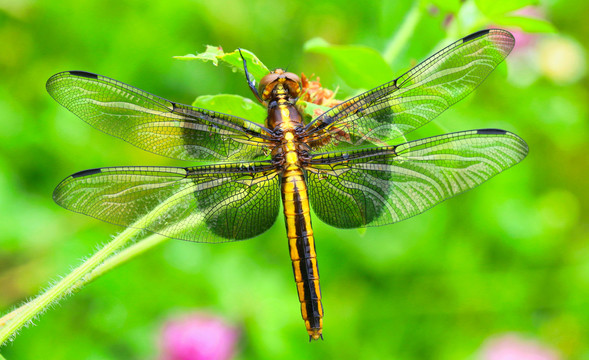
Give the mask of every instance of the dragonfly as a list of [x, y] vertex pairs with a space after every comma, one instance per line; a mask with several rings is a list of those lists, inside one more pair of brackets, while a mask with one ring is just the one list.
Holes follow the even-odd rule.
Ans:
[[143, 166], [106, 167], [80, 171], [65, 178], [54, 190], [53, 197], [56, 203], [67, 209], [122, 226], [137, 227], [172, 238], [205, 243], [216, 243], [243, 240], [258, 236], [273, 226], [282, 205], [290, 254], [302, 316], [310, 340], [323, 339], [323, 306], [311, 213], [328, 225], [347, 229], [392, 224], [424, 212], [440, 202], [473, 188], [523, 160], [529, 151], [526, 142], [513, 133], [498, 129], [480, 129], [457, 132], [406, 142], [403, 136], [427, 123], [470, 93], [507, 57], [515, 43], [513, 36], [506, 30], [486, 29], [469, 35], [444, 48], [399, 77], [336, 105], [310, 121], [306, 121], [296, 102], [302, 95], [301, 79], [295, 74], [281, 69], [272, 70], [260, 80], [258, 88], [247, 70], [246, 60], [242, 57], [247, 82], [254, 95], [268, 110], [264, 125], [243, 118], [170, 101], [107, 77], [83, 71], [65, 71], [52, 76], [47, 83], [47, 91], [59, 103], [93, 127], [152, 153], [183, 160], [202, 161], [205, 165], [185, 167]]

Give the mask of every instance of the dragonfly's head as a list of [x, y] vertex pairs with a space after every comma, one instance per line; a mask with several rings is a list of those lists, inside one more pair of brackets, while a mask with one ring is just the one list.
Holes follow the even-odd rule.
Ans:
[[285, 91], [289, 98], [294, 99], [298, 98], [301, 93], [301, 80], [296, 74], [284, 71], [283, 69], [276, 69], [265, 76], [261, 79], [259, 87], [259, 92], [263, 101], [267, 101], [271, 98], [277, 89], [285, 89], [281, 91]]

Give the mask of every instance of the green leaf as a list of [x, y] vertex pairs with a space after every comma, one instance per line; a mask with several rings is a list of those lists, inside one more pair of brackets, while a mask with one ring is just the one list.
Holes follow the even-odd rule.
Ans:
[[308, 41], [304, 46], [304, 50], [308, 52], [321, 54], [325, 55], [331, 59], [339, 76], [350, 86], [357, 89], [369, 89], [377, 86], [388, 80], [392, 80], [393, 76], [392, 71], [383, 58], [376, 50], [365, 46], [354, 46], [332, 45], [320, 38], [315, 38]]
[[508, 13], [530, 5], [538, 5], [540, 0], [475, 0], [475, 4], [482, 13], [491, 18], [494, 18], [498, 16], [502, 16]]
[[220, 94], [218, 95], [206, 95], [197, 97], [191, 105], [198, 107], [219, 112], [236, 116], [262, 124], [267, 116], [266, 109], [250, 99], [238, 95], [226, 94]]
[[553, 24], [545, 20], [541, 19], [528, 17], [518, 16], [507, 16], [503, 17], [495, 18], [494, 21], [497, 25], [509, 27], [516, 27], [520, 29], [525, 32], [532, 33], [554, 33], [557, 31]]
[[[219, 61], [231, 67], [233, 71], [238, 71], [244, 75], [243, 61], [238, 49], [226, 54], [220, 46], [212, 46], [208, 45], [205, 52], [196, 54], [189, 54], [182, 56], [174, 56], [175, 59], [187, 61], [196, 60], [213, 63], [213, 65], [218, 66]], [[269, 73], [268, 69], [255, 55], [255, 54], [245, 49], [241, 49], [241, 52], [246, 60], [248, 71], [252, 76], [259, 81], [264, 76]]]
[[207, 45], [205, 52], [197, 54], [188, 54], [184, 56], [174, 56], [173, 58], [181, 60], [201, 60], [206, 62], [211, 60], [216, 67], [218, 64], [218, 57], [223, 57], [224, 53], [221, 47], [211, 46], [212, 45]]

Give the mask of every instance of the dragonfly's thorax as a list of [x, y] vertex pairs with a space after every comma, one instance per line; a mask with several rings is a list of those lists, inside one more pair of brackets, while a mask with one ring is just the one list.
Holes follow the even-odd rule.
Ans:
[[273, 130], [278, 133], [283, 133], [290, 130], [298, 128], [302, 126], [302, 116], [292, 100], [290, 99], [288, 91], [279, 83], [274, 89], [272, 96], [269, 100], [268, 109], [268, 116], [266, 120], [266, 127]]
[[303, 126], [302, 117], [298, 109], [290, 99], [288, 90], [279, 83], [273, 90], [273, 96], [268, 106], [268, 116], [266, 120], [266, 126], [273, 130], [276, 140], [276, 145], [273, 149], [272, 154], [272, 158], [275, 163], [285, 169], [292, 168], [299, 168], [305, 160], [307, 152], [306, 146], [301, 140], [299, 134]]
[[272, 150], [271, 156], [274, 164], [286, 170], [291, 169], [297, 169], [306, 166], [310, 159], [309, 147], [303, 142], [299, 138], [296, 131], [292, 129], [284, 132], [280, 141]]

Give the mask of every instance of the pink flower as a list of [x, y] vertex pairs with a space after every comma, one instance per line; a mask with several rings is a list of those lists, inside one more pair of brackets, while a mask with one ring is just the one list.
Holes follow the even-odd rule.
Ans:
[[160, 338], [162, 353], [160, 357], [161, 360], [227, 360], [233, 357], [239, 337], [239, 330], [227, 324], [220, 318], [213, 315], [201, 313], [194, 313], [170, 320], [163, 327]]
[[483, 346], [481, 351], [483, 360], [560, 360], [561, 358], [555, 350], [532, 339], [527, 339], [515, 333], [513, 334], [507, 334], [493, 337], [487, 340]]

